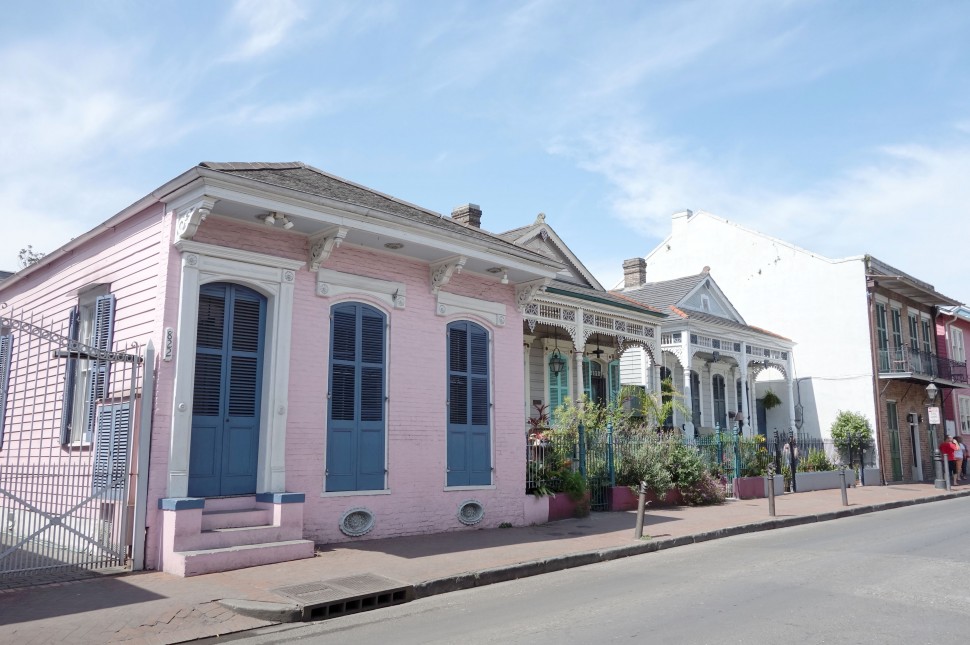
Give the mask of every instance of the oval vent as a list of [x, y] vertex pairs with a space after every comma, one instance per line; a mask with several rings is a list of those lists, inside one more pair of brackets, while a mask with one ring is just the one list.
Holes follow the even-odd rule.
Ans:
[[372, 511], [366, 508], [360, 507], [347, 510], [341, 518], [339, 526], [341, 531], [348, 536], [355, 537], [363, 535], [369, 532], [373, 527], [376, 519]]
[[478, 523], [484, 518], [484, 507], [482, 503], [476, 500], [467, 500], [460, 505], [458, 511], [458, 518], [460, 522], [466, 525], [473, 525]]

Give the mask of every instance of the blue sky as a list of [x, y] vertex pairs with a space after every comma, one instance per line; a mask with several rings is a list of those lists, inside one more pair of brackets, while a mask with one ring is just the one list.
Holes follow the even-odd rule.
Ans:
[[484, 229], [502, 231], [532, 222], [539, 211], [608, 288], [620, 278], [623, 259], [645, 254], [669, 233], [671, 213], [687, 208], [713, 213], [831, 257], [871, 253], [965, 302], [970, 300], [967, 266], [970, 220], [970, 2], [741, 1], [475, 2], [425, 0], [348, 2], [255, 1], [142, 3], [105, 0], [98, 2], [35, 2], [6, 5], [0, 29], [0, 199], [7, 227], [0, 241], [0, 268], [15, 269], [20, 248], [51, 251], [200, 161], [300, 161], [445, 214], [462, 202], [482, 205]]

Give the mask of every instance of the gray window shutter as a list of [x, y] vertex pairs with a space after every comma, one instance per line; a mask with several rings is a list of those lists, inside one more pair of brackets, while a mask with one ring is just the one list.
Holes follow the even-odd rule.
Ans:
[[[98, 350], [110, 351], [113, 334], [113, 323], [115, 299], [113, 294], [108, 294], [97, 298], [95, 305], [95, 317], [91, 345]], [[105, 360], [93, 360], [92, 364], [90, 385], [86, 401], [88, 422], [85, 436], [85, 440], [91, 440], [95, 425], [95, 407], [98, 401], [104, 398], [108, 391], [108, 384], [110, 369], [110, 362]]]
[[4, 435], [10, 368], [12, 358], [13, 334], [0, 335], [0, 449], [2, 449]]
[[97, 434], [95, 439], [92, 490], [95, 495], [104, 495], [114, 491], [122, 491], [128, 471], [128, 461], [131, 415], [131, 402], [103, 405], [99, 408], [96, 423]]
[[68, 444], [71, 440], [72, 419], [74, 403], [74, 394], [78, 365], [78, 358], [70, 358], [70, 352], [76, 352], [76, 344], [79, 339], [79, 307], [73, 307], [69, 314], [68, 337], [71, 342], [68, 347], [69, 357], [66, 363], [66, 369], [62, 401], [61, 424], [61, 436], [60, 441], [62, 445]]

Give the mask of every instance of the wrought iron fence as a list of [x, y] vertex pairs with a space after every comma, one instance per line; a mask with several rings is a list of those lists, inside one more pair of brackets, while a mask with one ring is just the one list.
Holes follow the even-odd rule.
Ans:
[[[561, 491], [563, 473], [581, 472], [586, 482], [592, 510], [609, 510], [609, 488], [630, 479], [629, 469], [643, 460], [650, 445], [677, 435], [646, 436], [612, 432], [607, 428], [580, 432], [576, 441], [557, 434], [528, 445], [526, 492], [544, 494]], [[733, 432], [723, 432], [701, 437], [676, 438], [697, 451], [706, 468], [714, 475], [722, 477], [729, 485], [736, 477], [764, 475], [770, 464], [779, 475], [791, 467], [792, 454], [796, 457], [795, 468], [822, 464], [819, 454], [830, 464], [873, 467], [875, 460], [875, 451], [853, 451], [852, 455], [840, 453], [832, 440], [803, 434], [743, 437]]]

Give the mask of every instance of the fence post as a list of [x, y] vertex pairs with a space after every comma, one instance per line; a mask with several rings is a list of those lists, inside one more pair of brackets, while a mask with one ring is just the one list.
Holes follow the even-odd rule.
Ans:
[[613, 426], [611, 421], [607, 421], [607, 453], [608, 471], [610, 486], [613, 487], [616, 485], [615, 476], [614, 451], [613, 438]]
[[579, 459], [579, 470], [582, 476], [586, 477], [586, 441], [584, 424], [580, 423], [578, 426]]

